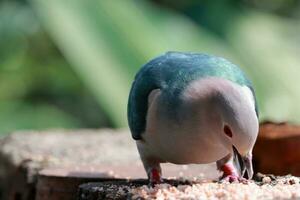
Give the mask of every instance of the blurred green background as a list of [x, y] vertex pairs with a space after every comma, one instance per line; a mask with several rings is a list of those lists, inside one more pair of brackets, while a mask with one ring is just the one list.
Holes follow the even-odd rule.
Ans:
[[222, 56], [241, 66], [253, 80], [259, 103], [261, 120], [300, 122], [300, 0], [225, 0], [221, 1], [197, 0], [88, 0], [0, 0], [0, 133], [4, 134], [21, 129], [73, 128], [124, 127], [126, 123], [126, 108], [128, 92], [135, 73], [148, 60], [166, 51], [196, 51]]

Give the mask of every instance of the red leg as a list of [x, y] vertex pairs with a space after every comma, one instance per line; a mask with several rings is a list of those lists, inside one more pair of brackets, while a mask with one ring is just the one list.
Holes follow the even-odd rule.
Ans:
[[222, 175], [221, 180], [227, 181], [230, 182], [238, 182], [240, 179], [240, 177], [238, 173], [232, 164], [228, 163], [227, 163], [222, 166], [221, 167], [220, 169], [223, 173], [223, 177]]
[[233, 155], [229, 154], [228, 155], [220, 160], [217, 161], [217, 167], [223, 174], [220, 178], [221, 181], [232, 182], [246, 182], [247, 180], [241, 177], [241, 176], [235, 167], [232, 160], [232, 156]]
[[162, 179], [160, 170], [156, 169], [157, 168], [152, 168], [150, 171], [149, 177], [151, 185], [152, 184], [158, 184], [162, 182]]
[[148, 177], [148, 179], [151, 185], [158, 184], [162, 182], [162, 174], [160, 164], [160, 160], [153, 156], [146, 147], [144, 142], [138, 140], [137, 143], [138, 150], [140, 154], [140, 155], [143, 165]]

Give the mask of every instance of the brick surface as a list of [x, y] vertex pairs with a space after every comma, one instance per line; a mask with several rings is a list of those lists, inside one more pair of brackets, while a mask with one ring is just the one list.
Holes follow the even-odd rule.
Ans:
[[[135, 144], [127, 130], [116, 130], [105, 129], [101, 130], [78, 130], [74, 131], [54, 130], [39, 132], [19, 132], [0, 139], [0, 188], [3, 199], [20, 200], [34, 199], [36, 197], [41, 200], [50, 194], [57, 194], [57, 199], [71, 199], [76, 193], [76, 189], [78, 185], [85, 182], [104, 181], [112, 179], [117, 180], [128, 178], [135, 179], [146, 178], [146, 176], [138, 155]], [[261, 126], [258, 140], [254, 152], [254, 158], [256, 162], [256, 170], [266, 173], [273, 173], [282, 175], [290, 173], [294, 175], [299, 175], [299, 171], [300, 155], [299, 151], [300, 141], [300, 127], [284, 124], [276, 124], [266, 123]], [[164, 178], [173, 177], [183, 177], [191, 179], [196, 177], [199, 179], [215, 179], [219, 175], [214, 164], [204, 165], [182, 165], [162, 164]], [[60, 198], [59, 195], [65, 195]]]
[[[47, 182], [51, 183], [58, 181], [63, 184], [64, 180], [73, 190], [67, 189], [64, 193], [74, 194], [74, 189], [78, 184], [92, 179], [99, 181], [109, 178], [119, 179], [126, 178], [147, 178], [138, 155], [135, 145], [128, 130], [115, 130], [105, 129], [103, 130], [88, 130], [66, 131], [61, 130], [37, 132], [21, 132], [15, 133], [7, 137], [0, 139], [0, 187], [5, 198], [10, 199], [34, 199], [35, 194], [38, 194], [41, 200], [42, 194], [35, 191], [40, 188], [45, 192], [49, 192], [46, 188], [52, 191], [63, 191], [62, 187], [55, 187]], [[214, 178], [218, 176], [216, 169], [215, 164], [205, 165], [194, 165], [180, 166], [169, 164], [163, 164], [162, 168], [165, 177], [178, 177], [182, 176], [187, 177]], [[56, 199], [66, 199], [66, 195], [65, 197]], [[71, 181], [74, 185], [69, 185]], [[38, 182], [38, 179], [43, 181]]]

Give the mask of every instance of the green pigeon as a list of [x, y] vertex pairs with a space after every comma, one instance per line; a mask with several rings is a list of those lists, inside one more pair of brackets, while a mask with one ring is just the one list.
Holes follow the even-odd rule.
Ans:
[[128, 104], [128, 121], [132, 136], [135, 141], [146, 172], [151, 183], [161, 183], [162, 177], [160, 163], [168, 162], [178, 164], [202, 164], [216, 162], [218, 168], [223, 174], [219, 179], [231, 182], [251, 179], [253, 175], [252, 158], [252, 150], [258, 134], [259, 125], [256, 98], [252, 84], [241, 69], [224, 58], [205, 54], [186, 52], [168, 52], [153, 59], [144, 65], [136, 75], [130, 92]]

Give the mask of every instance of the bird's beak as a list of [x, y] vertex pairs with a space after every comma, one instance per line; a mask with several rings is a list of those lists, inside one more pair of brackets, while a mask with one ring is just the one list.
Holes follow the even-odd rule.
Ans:
[[233, 162], [234, 162], [236, 166], [238, 166], [242, 177], [246, 176], [245, 175], [245, 172], [247, 172], [247, 178], [250, 179], [253, 177], [254, 171], [253, 173], [252, 159], [252, 155], [253, 154], [249, 153], [244, 156], [241, 156], [241, 155], [233, 145], [233, 149], [234, 155]]

